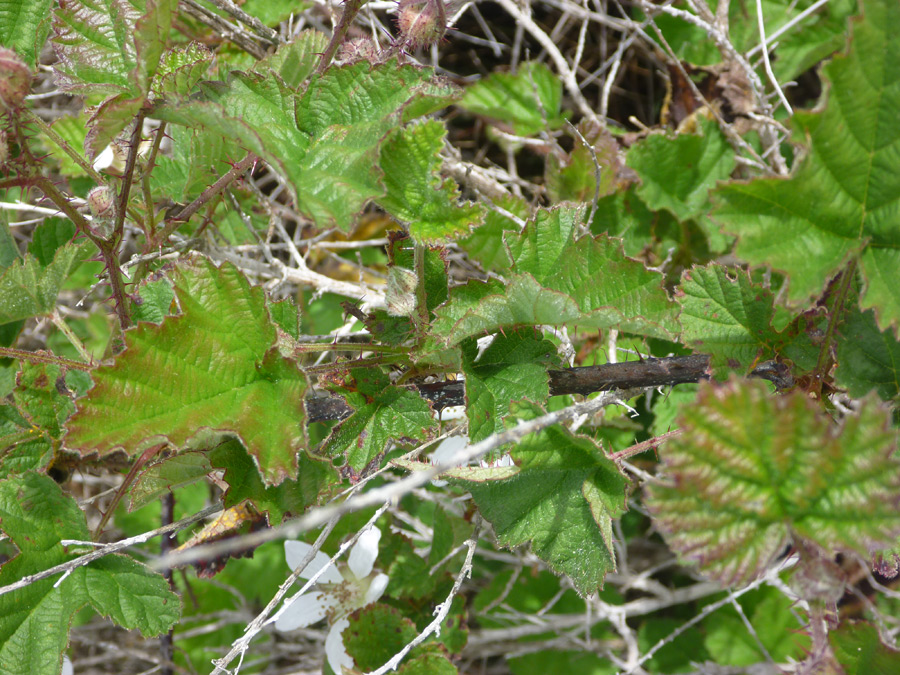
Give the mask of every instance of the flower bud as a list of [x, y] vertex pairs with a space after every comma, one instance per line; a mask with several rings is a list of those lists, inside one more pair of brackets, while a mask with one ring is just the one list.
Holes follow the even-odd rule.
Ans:
[[370, 37], [361, 37], [348, 40], [341, 44], [335, 60], [342, 63], [355, 63], [361, 61], [372, 63], [377, 63], [381, 61], [382, 57], [379, 49], [376, 43]]
[[30, 69], [18, 56], [13, 50], [0, 47], [0, 110], [14, 110], [20, 107], [30, 89], [32, 74]]
[[114, 225], [114, 198], [112, 193], [107, 186], [99, 186], [92, 189], [87, 196], [87, 202], [93, 218], [91, 225], [91, 229], [95, 235], [105, 240], [112, 236]]
[[113, 198], [111, 192], [107, 186], [99, 186], [90, 190], [87, 196], [87, 202], [92, 215], [96, 218], [108, 217], [112, 215], [113, 203]]
[[402, 37], [402, 42], [409, 47], [419, 47], [426, 46], [436, 43], [445, 34], [446, 26], [441, 22], [437, 3], [444, 0], [401, 0], [398, 6], [397, 19], [397, 27]]

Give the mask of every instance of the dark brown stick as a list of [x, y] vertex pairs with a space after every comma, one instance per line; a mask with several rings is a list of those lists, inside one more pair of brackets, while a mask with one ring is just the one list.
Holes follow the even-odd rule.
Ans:
[[[579, 394], [583, 395], [604, 390], [645, 388], [698, 382], [710, 377], [710, 356], [703, 354], [688, 356], [664, 358], [650, 358], [638, 361], [548, 371], [550, 395]], [[465, 405], [464, 382], [459, 381], [415, 385], [421, 396], [430, 402], [436, 412], [448, 407]], [[344, 419], [353, 412], [341, 398], [309, 398], [306, 403], [309, 422]]]

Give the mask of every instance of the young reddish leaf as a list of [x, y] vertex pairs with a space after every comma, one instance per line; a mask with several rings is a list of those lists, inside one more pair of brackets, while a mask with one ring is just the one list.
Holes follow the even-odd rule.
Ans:
[[239, 270], [225, 263], [219, 270], [206, 260], [200, 259], [177, 270], [174, 289], [183, 314], [165, 319], [161, 325], [144, 323], [125, 334], [126, 348], [113, 365], [99, 367], [93, 374], [95, 385], [78, 404], [79, 411], [69, 420], [66, 444], [84, 455], [95, 453], [104, 456], [120, 448], [133, 455], [155, 443], [166, 441], [179, 448], [190, 441], [221, 433], [238, 437], [254, 458], [266, 484], [276, 484], [297, 474], [297, 453], [303, 449], [305, 432], [303, 398], [308, 384], [294, 363], [280, 356], [276, 347], [276, 330], [269, 317], [262, 288], [252, 288]]
[[660, 448], [665, 484], [650, 486], [646, 504], [670, 546], [686, 560], [698, 564], [705, 573], [727, 584], [741, 585], [760, 575], [787, 543], [798, 538], [828, 552], [853, 549], [866, 557], [874, 549], [891, 544], [900, 531], [900, 460], [895, 456], [896, 438], [889, 426], [890, 418], [874, 396], [863, 400], [858, 416], [849, 416], [838, 426], [801, 393], [773, 397], [764, 382], [733, 379], [726, 384], [704, 383], [696, 400], [682, 409], [679, 424], [684, 433]]
[[139, 4], [130, 0], [86, 1], [61, 3], [54, 14], [54, 47], [60, 62], [55, 71], [62, 90], [88, 94], [104, 94], [109, 96], [94, 112], [85, 145], [89, 155], [94, 157], [120, 132], [128, 125], [146, 101], [170, 32], [172, 15], [177, 5], [177, 0], [147, 0]]
[[900, 140], [900, 71], [895, 67], [900, 60], [900, 45], [892, 28], [900, 23], [900, 5], [892, 0], [862, 1], [863, 16], [855, 21], [848, 54], [836, 57], [822, 69], [829, 88], [822, 112], [798, 113], [794, 119], [809, 141], [807, 158], [790, 179], [764, 179], [724, 186], [715, 192], [713, 217], [738, 236], [737, 254], [754, 264], [764, 264], [788, 273], [790, 300], [801, 303], [822, 293], [827, 281], [852, 257], [859, 257], [865, 284], [861, 307], [875, 309], [880, 328], [897, 330], [900, 323], [900, 287], [896, 282], [900, 261], [900, 230], [895, 222], [900, 194], [900, 174], [895, 169]]

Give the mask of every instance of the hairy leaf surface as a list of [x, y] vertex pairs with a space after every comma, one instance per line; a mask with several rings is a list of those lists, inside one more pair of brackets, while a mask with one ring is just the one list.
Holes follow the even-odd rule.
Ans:
[[889, 427], [889, 416], [874, 397], [864, 399], [859, 416], [847, 417], [839, 427], [815, 408], [802, 392], [773, 397], [763, 382], [732, 379], [725, 385], [704, 384], [696, 401], [682, 409], [679, 424], [684, 433], [660, 449], [666, 483], [652, 486], [646, 503], [670, 546], [685, 560], [698, 564], [704, 572], [728, 584], [744, 584], [761, 574], [777, 553], [792, 539], [803, 539], [828, 552], [852, 550], [866, 556], [877, 547], [891, 544], [900, 531], [900, 463], [895, 456], [896, 437]]

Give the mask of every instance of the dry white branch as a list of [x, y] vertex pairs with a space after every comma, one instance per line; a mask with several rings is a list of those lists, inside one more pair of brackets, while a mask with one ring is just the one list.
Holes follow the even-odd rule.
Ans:
[[603, 392], [593, 399], [575, 404], [528, 421], [523, 421], [514, 427], [493, 435], [477, 443], [462, 448], [442, 462], [418, 471], [394, 483], [378, 487], [352, 497], [340, 504], [332, 504], [313, 510], [298, 518], [277, 527], [228, 540], [197, 546], [188, 550], [174, 551], [152, 562], [151, 567], [161, 570], [193, 563], [200, 559], [225, 555], [239, 549], [258, 546], [266, 542], [296, 537], [303, 532], [319, 527], [334, 517], [372, 507], [379, 507], [425, 485], [445, 471], [476, 460], [508, 443], [515, 443], [528, 435], [583, 414], [592, 415], [605, 407], [640, 394], [639, 390], [626, 392], [612, 391]]

